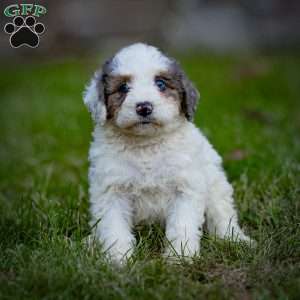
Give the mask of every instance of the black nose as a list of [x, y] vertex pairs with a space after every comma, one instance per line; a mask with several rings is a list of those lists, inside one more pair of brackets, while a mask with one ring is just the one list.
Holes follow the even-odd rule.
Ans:
[[145, 117], [151, 114], [153, 110], [153, 105], [149, 102], [145, 101], [147, 102], [143, 102], [137, 103], [136, 107], [136, 111], [138, 115]]

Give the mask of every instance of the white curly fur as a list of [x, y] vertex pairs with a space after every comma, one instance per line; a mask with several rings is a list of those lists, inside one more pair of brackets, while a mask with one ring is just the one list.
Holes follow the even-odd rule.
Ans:
[[[111, 63], [113, 74], [130, 75], [133, 79], [130, 88], [130, 92], [123, 103], [113, 124], [105, 121], [106, 111], [104, 103], [100, 102], [95, 77], [88, 87], [84, 99], [96, 122], [89, 154], [90, 166], [89, 172], [91, 225], [98, 223], [95, 229], [95, 234], [113, 259], [118, 262], [130, 256], [134, 248], [135, 240], [132, 231], [134, 225], [143, 220], [149, 221], [160, 220], [165, 224], [167, 238], [169, 242], [166, 251], [166, 255], [178, 254], [185, 256], [192, 256], [199, 253], [202, 228], [206, 215], [208, 230], [221, 238], [234, 236], [239, 239], [249, 241], [238, 225], [237, 213], [234, 208], [233, 189], [227, 180], [221, 165], [223, 161], [196, 126], [183, 116], [177, 104], [164, 98], [153, 83], [153, 79], [156, 73], [168, 69], [171, 60], [154, 47], [138, 43], [122, 49], [114, 57]], [[137, 122], [138, 118], [135, 109], [136, 103], [143, 100], [151, 101], [154, 107], [153, 116], [162, 125], [158, 128], [150, 125], [139, 125], [131, 127], [131, 132], [126, 131], [128, 127]]]

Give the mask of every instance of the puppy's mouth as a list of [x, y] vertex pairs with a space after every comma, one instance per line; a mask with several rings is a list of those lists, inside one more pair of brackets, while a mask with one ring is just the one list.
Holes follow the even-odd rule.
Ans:
[[133, 123], [126, 128], [128, 129], [143, 128], [152, 127], [156, 127], [154, 128], [161, 127], [161, 124], [155, 120], [151, 119], [142, 119]]
[[144, 121], [140, 121], [137, 123], [135, 124], [140, 125], [144, 125], [151, 124], [154, 122], [146, 120]]
[[135, 122], [134, 126], [148, 126], [146, 125], [150, 126], [149, 125], [159, 126], [160, 124], [156, 121], [152, 119], [142, 119], [140, 120], [136, 122]]

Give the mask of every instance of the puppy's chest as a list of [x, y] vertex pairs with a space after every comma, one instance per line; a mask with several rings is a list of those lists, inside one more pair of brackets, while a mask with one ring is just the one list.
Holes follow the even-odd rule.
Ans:
[[149, 194], [153, 194], [161, 193], [175, 189], [177, 184], [180, 171], [180, 167], [178, 165], [178, 159], [176, 162], [176, 158], [169, 155], [140, 155], [139, 157], [129, 158], [126, 163], [126, 167], [129, 172], [127, 174], [129, 182], [133, 182], [133, 186], [131, 186], [132, 191], [141, 192], [143, 195], [147, 190]]
[[142, 155], [134, 161], [130, 160], [128, 162], [129, 174], [128, 181], [130, 184], [125, 184], [123, 187], [125, 192], [133, 205], [135, 220], [138, 221], [145, 219], [152, 219], [163, 218], [169, 203], [176, 195], [177, 188], [180, 183], [178, 166], [173, 162], [172, 157], [167, 158], [162, 156], [152, 157]]
[[144, 215], [145, 218], [147, 214], [162, 214], [171, 199], [175, 197], [178, 187], [181, 183], [180, 174], [180, 168], [178, 165], [179, 159], [168, 153], [158, 154], [139, 153], [139, 154], [128, 156], [123, 163], [123, 168], [126, 168], [126, 175], [123, 179], [122, 190], [132, 202], [137, 214]]

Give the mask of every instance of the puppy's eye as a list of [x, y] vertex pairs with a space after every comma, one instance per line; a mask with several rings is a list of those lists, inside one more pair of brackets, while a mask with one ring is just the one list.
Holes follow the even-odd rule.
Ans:
[[161, 79], [156, 79], [155, 82], [156, 85], [161, 92], [165, 91], [167, 87], [165, 81]]
[[127, 83], [124, 83], [120, 85], [118, 89], [118, 92], [125, 94], [128, 93], [130, 88], [129, 87]]

